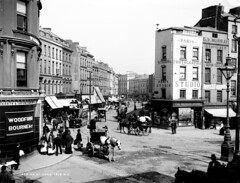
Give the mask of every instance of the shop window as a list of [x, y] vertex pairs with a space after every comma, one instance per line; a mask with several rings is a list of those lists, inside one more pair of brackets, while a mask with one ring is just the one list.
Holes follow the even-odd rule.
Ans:
[[17, 30], [26, 31], [27, 31], [27, 6], [25, 2], [18, 0], [17, 3]]
[[16, 60], [17, 76], [17, 87], [27, 87], [27, 53], [22, 51], [17, 51]]

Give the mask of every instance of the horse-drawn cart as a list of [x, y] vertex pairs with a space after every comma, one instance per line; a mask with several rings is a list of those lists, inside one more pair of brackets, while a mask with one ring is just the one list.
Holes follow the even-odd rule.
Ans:
[[99, 156], [104, 156], [109, 154], [109, 148], [107, 144], [102, 144], [101, 141], [101, 136], [105, 136], [105, 132], [99, 131], [97, 132], [92, 132], [90, 136], [90, 138], [87, 144], [87, 152], [89, 157], [93, 157], [95, 153], [96, 154]]

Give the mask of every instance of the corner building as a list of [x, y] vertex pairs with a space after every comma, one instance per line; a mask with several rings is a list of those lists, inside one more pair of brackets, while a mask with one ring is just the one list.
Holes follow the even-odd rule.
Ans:
[[38, 37], [39, 29], [39, 14], [42, 7], [41, 2], [37, 0], [0, 0], [0, 82], [0, 148], [1, 152], [0, 156], [11, 156], [13, 147], [20, 143], [20, 147], [24, 150], [25, 153], [31, 152], [37, 144], [39, 139], [39, 123], [41, 116], [41, 103], [38, 102], [40, 97], [39, 90], [39, 57], [41, 53], [41, 43]]

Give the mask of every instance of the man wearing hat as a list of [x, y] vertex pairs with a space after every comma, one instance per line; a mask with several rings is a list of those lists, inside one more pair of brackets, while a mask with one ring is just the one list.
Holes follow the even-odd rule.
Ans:
[[212, 153], [211, 158], [212, 161], [209, 163], [207, 171], [207, 175], [212, 178], [217, 177], [219, 175], [221, 175], [222, 171], [222, 166], [220, 162], [216, 160], [218, 159], [216, 157], [214, 153], [213, 155]]
[[108, 127], [106, 125], [103, 127], [105, 130], [105, 135], [107, 138], [108, 134]]

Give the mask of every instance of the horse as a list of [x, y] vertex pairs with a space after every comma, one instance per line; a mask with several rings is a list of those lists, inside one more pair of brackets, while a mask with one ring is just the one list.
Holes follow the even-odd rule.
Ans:
[[100, 139], [101, 145], [99, 145], [106, 149], [107, 146], [109, 150], [110, 148], [109, 154], [109, 158], [108, 156], [109, 162], [114, 161], [115, 161], [114, 152], [114, 148], [117, 147], [118, 147], [118, 150], [121, 150], [121, 144], [120, 140], [115, 138], [116, 137], [111, 137], [101, 136]]

